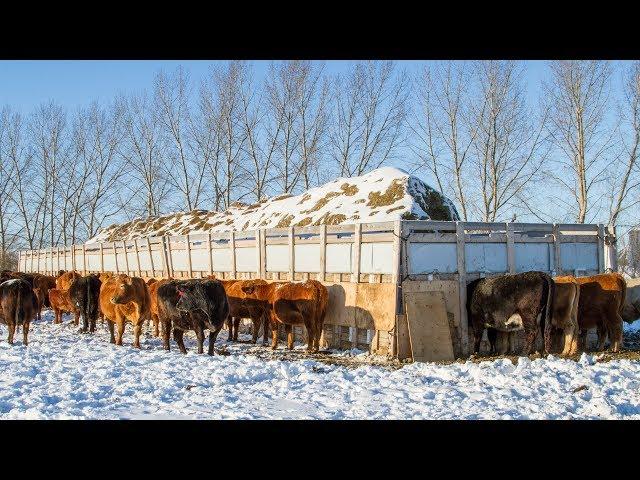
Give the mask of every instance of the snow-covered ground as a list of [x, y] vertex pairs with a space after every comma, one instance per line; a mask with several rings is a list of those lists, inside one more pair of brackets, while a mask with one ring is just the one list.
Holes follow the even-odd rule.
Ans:
[[231, 354], [212, 357], [195, 354], [193, 336], [188, 339], [189, 352], [185, 357], [176, 350], [164, 352], [158, 339], [146, 337], [141, 350], [131, 348], [131, 330], [125, 334], [125, 347], [116, 347], [108, 343], [108, 334], [103, 326], [96, 335], [78, 334], [74, 325], [51, 325], [51, 313], [47, 312], [44, 322], [33, 322], [29, 347], [22, 346], [21, 339], [10, 347], [6, 342], [6, 327], [0, 326], [0, 418], [113, 418], [332, 419], [494, 419], [640, 418], [640, 362], [627, 360], [597, 362], [594, 356], [584, 354], [579, 362], [555, 358], [535, 360], [521, 358], [516, 366], [507, 360], [445, 365], [415, 363], [395, 370], [366, 364], [357, 368], [327, 364], [309, 359], [289, 361], [258, 357], [247, 353], [253, 347], [246, 344], [226, 344], [226, 331], [221, 332], [217, 345]]

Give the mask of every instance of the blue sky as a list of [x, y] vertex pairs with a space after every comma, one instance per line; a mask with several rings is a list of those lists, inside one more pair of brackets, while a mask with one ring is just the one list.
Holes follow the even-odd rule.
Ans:
[[[0, 61], [0, 105], [10, 105], [24, 113], [29, 113], [38, 104], [52, 100], [72, 110], [95, 100], [101, 102], [111, 100], [117, 93], [126, 93], [150, 88], [155, 74], [161, 69], [171, 70], [180, 65], [188, 69], [195, 80], [204, 77], [213, 61], [142, 61], [138, 60], [124, 61], [54, 61]], [[546, 63], [541, 61], [531, 61], [526, 64], [526, 77], [530, 98], [536, 98], [540, 81], [549, 72]], [[328, 61], [325, 68], [328, 73], [337, 73], [346, 71], [349, 65], [349, 61]], [[269, 61], [256, 61], [254, 73], [257, 79], [263, 77], [269, 65]], [[426, 62], [410, 61], [402, 61], [397, 64], [413, 72]]]

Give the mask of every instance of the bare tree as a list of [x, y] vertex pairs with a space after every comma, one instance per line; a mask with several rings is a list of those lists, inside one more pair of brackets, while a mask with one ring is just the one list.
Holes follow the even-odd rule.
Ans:
[[521, 77], [522, 69], [515, 61], [487, 61], [475, 63], [478, 82], [478, 101], [473, 103], [470, 114], [474, 162], [477, 177], [479, 181], [479, 210], [478, 215], [483, 221], [492, 222], [497, 220], [506, 207], [511, 206], [513, 199], [518, 199], [519, 203], [528, 201], [527, 196], [522, 194], [540, 171], [548, 155], [546, 126], [548, 115], [544, 109], [538, 119], [527, 105]]
[[426, 169], [433, 176], [440, 191], [452, 196], [460, 207], [463, 221], [469, 219], [466, 193], [470, 182], [469, 167], [469, 153], [478, 129], [468, 130], [469, 88], [472, 78], [467, 64], [449, 61], [432, 68], [426, 67], [417, 80], [416, 91], [418, 99], [418, 107], [415, 111], [410, 126], [414, 139], [410, 145], [417, 159], [416, 170]]
[[609, 224], [613, 226], [617, 223], [619, 216], [629, 209], [640, 203], [637, 193], [640, 182], [638, 167], [638, 156], [640, 152], [640, 62], [635, 62], [625, 73], [623, 89], [624, 89], [624, 102], [619, 115], [623, 124], [619, 130], [621, 150], [620, 155], [620, 169], [611, 168], [615, 174], [610, 179], [611, 203], [610, 207]]
[[594, 199], [597, 185], [605, 179], [604, 155], [612, 148], [611, 136], [605, 127], [605, 116], [608, 106], [608, 86], [611, 74], [610, 62], [588, 60], [590, 61], [555, 61], [551, 63], [552, 78], [549, 84], [545, 85], [544, 93], [550, 109], [551, 131], [555, 145], [560, 151], [559, 167], [553, 175], [555, 179], [562, 187], [563, 196], [570, 196], [573, 200], [573, 205], [567, 205], [575, 210], [575, 220], [580, 223], [585, 223]]
[[332, 155], [342, 176], [355, 176], [360, 175], [371, 169], [377, 168], [394, 158], [394, 154], [403, 140], [402, 133], [407, 111], [407, 102], [409, 82], [408, 75], [403, 71], [395, 75], [393, 62], [369, 62], [356, 64], [346, 78], [338, 78], [335, 85], [334, 94], [336, 101], [336, 117], [331, 137], [333, 151]]
[[246, 80], [246, 65], [241, 62], [230, 62], [225, 66], [212, 68], [210, 76], [201, 88], [201, 109], [206, 124], [211, 126], [216, 135], [211, 143], [213, 150], [212, 154], [208, 156], [209, 161], [208, 165], [210, 174], [216, 193], [216, 210], [220, 207], [228, 208], [232, 201], [242, 198], [247, 192], [242, 190], [243, 164], [244, 147], [247, 135], [242, 119], [242, 86]]
[[135, 211], [135, 206], [131, 204], [131, 200], [140, 202], [142, 206], [138, 208], [139, 212], [148, 216], [155, 216], [163, 213], [165, 201], [169, 191], [169, 187], [164, 168], [164, 157], [159, 144], [159, 119], [153, 104], [145, 94], [131, 96], [126, 102], [126, 108], [124, 112], [124, 138], [119, 150], [132, 177], [127, 182], [123, 182], [121, 196], [118, 203], [128, 205], [128, 209]]

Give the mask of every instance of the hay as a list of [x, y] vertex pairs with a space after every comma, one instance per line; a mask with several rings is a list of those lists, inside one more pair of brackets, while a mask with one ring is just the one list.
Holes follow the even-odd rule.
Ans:
[[370, 192], [368, 198], [367, 206], [374, 207], [379, 207], [391, 205], [404, 198], [405, 190], [402, 179], [395, 179], [384, 193], [376, 192]]

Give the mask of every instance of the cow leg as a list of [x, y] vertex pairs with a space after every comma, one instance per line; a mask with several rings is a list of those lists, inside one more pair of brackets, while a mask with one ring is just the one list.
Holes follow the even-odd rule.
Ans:
[[277, 349], [278, 341], [279, 325], [276, 323], [271, 322], [272, 334], [272, 349], [275, 350]]
[[226, 341], [231, 342], [233, 338], [233, 320], [231, 316], [229, 315], [225, 321], [228, 332], [228, 337]]
[[96, 329], [96, 320], [95, 316], [90, 319], [90, 327], [89, 329], [90, 333], [94, 333]]
[[110, 321], [112, 320], [107, 320], [108, 327], [110, 332], [110, 343], [115, 344], [114, 326], [114, 322]]
[[[525, 342], [522, 353], [526, 355], [531, 354], [535, 352], [535, 341], [537, 336], [538, 330], [537, 326], [535, 323], [535, 317], [533, 321], [533, 327], [528, 330], [525, 327]], [[530, 321], [524, 324], [527, 325], [531, 325], [532, 323]], [[525, 320], [523, 317], [523, 324]]]
[[125, 323], [124, 319], [121, 319], [117, 324], [117, 326], [116, 345], [121, 346], [122, 344], [123, 335], [125, 330]]
[[186, 354], [187, 352], [186, 347], [185, 347], [183, 338], [184, 332], [179, 329], [175, 328], [174, 327], [173, 332], [174, 339], [178, 345], [179, 349], [181, 353]]
[[74, 324], [77, 326], [79, 326], [80, 312], [78, 311], [74, 311]]
[[564, 346], [561, 355], [571, 355], [577, 353], [574, 351], [575, 337], [575, 329], [574, 325], [567, 325], [564, 329]]
[[312, 321], [305, 325], [307, 333], [307, 352], [313, 352], [314, 350], [315, 340], [316, 334], [315, 330], [315, 326]]
[[162, 327], [163, 347], [164, 349], [169, 351], [170, 349], [170, 335], [171, 329], [170, 322], [162, 322]]
[[88, 331], [89, 327], [89, 320], [85, 311], [82, 315], [83, 323], [82, 332], [85, 333]]
[[153, 314], [152, 313], [152, 318], [154, 326], [154, 335], [155, 337], [159, 337], [160, 336], [159, 327], [159, 319], [157, 315]]
[[134, 343], [133, 345], [134, 347], [139, 349], [141, 348], [140, 343], [140, 338], [142, 331], [143, 321], [137, 321], [139, 322], [133, 324]]
[[217, 339], [218, 334], [222, 327], [222, 324], [218, 329], [214, 331], [210, 331], [209, 334], [208, 355], [214, 356], [215, 355], [214, 348], [216, 339]]
[[473, 330], [474, 344], [474, 348], [473, 352], [474, 354], [478, 354], [480, 349], [480, 345], [482, 340], [482, 336], [484, 331], [484, 328], [475, 328], [474, 326]]
[[497, 339], [499, 334], [497, 330], [492, 328], [487, 328], [487, 337], [489, 341], [490, 345], [490, 354], [493, 354], [497, 352]]
[[233, 328], [234, 326], [233, 335], [233, 341], [236, 342], [238, 341], [239, 328], [241, 319], [240, 317], [235, 317], [233, 320]]
[[598, 342], [597, 351], [602, 351], [604, 348], [605, 341], [607, 337], [607, 332], [606, 330], [603, 326], [599, 325], [597, 327], [597, 332]]
[[29, 322], [25, 322], [23, 325], [23, 343], [26, 347], [28, 344], [28, 336], [30, 324]]
[[289, 350], [293, 350], [294, 346], [294, 336], [293, 332], [292, 325], [288, 324], [285, 324], [285, 331], [287, 335], [287, 347]]
[[204, 337], [204, 333], [203, 329], [201, 325], [196, 325], [194, 329], [197, 339], [197, 344], [198, 354], [202, 354], [203, 352]]
[[252, 344], [256, 344], [259, 333], [260, 326], [261, 322], [261, 318], [256, 319], [252, 317]]
[[267, 315], [263, 315], [261, 318], [262, 323], [263, 327], [263, 340], [262, 344], [267, 346], [268, 342], [268, 338], [269, 322]]
[[8, 323], [8, 340], [7, 340], [9, 344], [13, 344], [14, 340], [15, 331], [16, 327], [15, 323]]
[[612, 351], [616, 353], [619, 352], [622, 345], [622, 339], [623, 331], [622, 324], [623, 320], [620, 315], [616, 314], [616, 324], [610, 326], [609, 331], [610, 347]]

